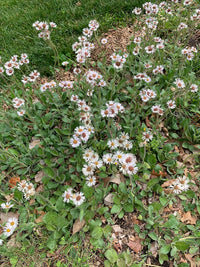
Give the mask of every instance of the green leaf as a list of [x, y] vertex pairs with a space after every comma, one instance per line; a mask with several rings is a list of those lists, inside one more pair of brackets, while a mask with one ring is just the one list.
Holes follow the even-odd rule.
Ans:
[[7, 151], [12, 154], [16, 156], [19, 156], [19, 152], [16, 150], [11, 148], [10, 147]]
[[53, 212], [49, 212], [43, 217], [43, 221], [50, 230], [52, 230], [56, 228], [59, 230], [60, 229], [66, 224], [66, 219], [58, 214], [59, 213]]
[[158, 240], [158, 236], [153, 232], [149, 233], [148, 235], [151, 239], [155, 241], [156, 240]]
[[171, 216], [171, 217], [168, 221], [164, 223], [163, 227], [169, 228], [172, 229], [178, 228], [177, 227], [179, 224], [179, 222], [178, 222], [176, 217], [175, 216]]
[[47, 243], [47, 247], [51, 250], [55, 250], [56, 246], [56, 240], [50, 239], [48, 239], [46, 245]]
[[102, 237], [103, 233], [103, 231], [101, 227], [99, 226], [97, 226], [92, 230], [91, 235], [94, 239], [100, 239]]
[[15, 187], [14, 193], [14, 197], [17, 201], [21, 201], [23, 198], [23, 193], [16, 188]]
[[118, 217], [119, 219], [123, 218], [124, 214], [124, 211], [122, 209], [118, 215]]
[[114, 204], [111, 210], [111, 214], [112, 214], [120, 212], [120, 211], [122, 207], [121, 205]]
[[118, 260], [118, 256], [116, 251], [114, 249], [110, 249], [105, 252], [105, 257], [113, 264]]
[[170, 250], [171, 247], [169, 243], [168, 245], [166, 245], [162, 246], [159, 252], [162, 254], [168, 254]]
[[167, 204], [168, 200], [166, 197], [160, 197], [160, 202], [162, 206], [165, 206]]
[[125, 184], [126, 183], [120, 183], [119, 187], [119, 191], [124, 194], [127, 194], [127, 188]]
[[183, 241], [177, 241], [175, 244], [176, 248], [183, 252], [187, 250], [189, 248], [189, 244]]
[[84, 194], [87, 199], [91, 198], [94, 194], [94, 190], [93, 187], [89, 187], [85, 184], [82, 189], [82, 190]]
[[163, 265], [164, 261], [168, 261], [168, 256], [165, 254], [161, 254], [160, 252], [159, 257], [159, 261], [161, 265], [162, 263]]
[[127, 203], [123, 205], [123, 208], [125, 212], [133, 212], [133, 204]]
[[150, 188], [157, 184], [158, 182], [159, 184], [160, 179], [158, 178], [155, 178], [151, 179], [149, 182], [148, 180], [147, 186]]
[[55, 174], [52, 168], [48, 167], [44, 167], [43, 170], [48, 176], [53, 177], [55, 176]]

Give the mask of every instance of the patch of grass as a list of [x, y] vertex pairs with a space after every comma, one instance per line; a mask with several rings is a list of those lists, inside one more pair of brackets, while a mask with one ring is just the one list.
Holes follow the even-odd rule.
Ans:
[[32, 26], [33, 23], [38, 20], [42, 21], [55, 22], [58, 26], [57, 30], [52, 34], [52, 38], [57, 47], [60, 55], [66, 55], [70, 57], [72, 49], [71, 48], [72, 43], [74, 43], [78, 36], [82, 35], [82, 29], [88, 25], [89, 20], [96, 19], [101, 23], [101, 31], [106, 31], [112, 27], [121, 25], [122, 26], [132, 21], [132, 16], [131, 12], [134, 7], [141, 5], [144, 1], [134, 1], [129, 0], [125, 1], [115, 0], [107, 1], [109, 0], [101, 1], [93, 0], [89, 1], [85, 0], [81, 1], [69, 0], [48, 0], [41, 1], [39, 0], [23, 0], [19, 1], [9, 0], [0, 2], [1, 16], [0, 20], [1, 30], [1, 34], [0, 38], [1, 48], [0, 54], [4, 60], [7, 60], [11, 55], [25, 53], [29, 53], [32, 64], [37, 69], [43, 74], [50, 75], [49, 66], [54, 66], [53, 54], [51, 50], [44, 44], [43, 40], [39, 39], [35, 31]]

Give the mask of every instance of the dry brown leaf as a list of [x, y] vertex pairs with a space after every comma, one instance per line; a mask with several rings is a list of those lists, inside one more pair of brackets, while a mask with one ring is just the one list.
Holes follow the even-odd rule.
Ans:
[[36, 189], [36, 192], [39, 193], [44, 191], [44, 185], [43, 184], [39, 185]]
[[113, 225], [112, 227], [115, 233], [117, 232], [118, 233], [122, 233], [123, 231], [123, 229], [119, 226], [121, 225]]
[[200, 264], [195, 263], [195, 262], [192, 258], [194, 257], [190, 254], [184, 254], [186, 258], [190, 263], [190, 267], [199, 267], [200, 265]]
[[10, 239], [7, 243], [7, 247], [9, 248], [16, 247], [20, 248], [21, 246], [22, 245], [18, 242], [16, 242], [16, 234], [15, 234], [13, 235], [12, 235]]
[[29, 144], [29, 149], [33, 149], [36, 145], [39, 145], [41, 140], [40, 139], [36, 139], [33, 137], [31, 142]]
[[129, 242], [127, 244], [135, 253], [139, 253], [142, 249], [143, 248], [141, 244], [141, 239], [138, 237], [137, 237], [133, 240], [135, 241], [133, 241], [129, 239]]
[[189, 211], [185, 213], [182, 213], [181, 217], [181, 221], [187, 224], [190, 224], [195, 225], [196, 223], [197, 218], [196, 220], [196, 218], [191, 216], [191, 212]]
[[122, 246], [119, 242], [118, 240], [114, 240], [113, 242], [113, 246], [118, 253], [120, 253], [122, 250]]
[[106, 177], [108, 178], [103, 178], [104, 188], [107, 187], [110, 181], [110, 178], [112, 177]]
[[12, 177], [9, 181], [9, 186], [10, 188], [14, 188], [16, 186], [17, 182], [20, 182], [20, 177]]
[[41, 182], [42, 179], [45, 175], [44, 171], [42, 170], [38, 172], [35, 176], [35, 182]]
[[159, 247], [157, 242], [152, 242], [154, 243], [151, 243], [150, 251], [155, 258], [157, 257], [158, 253], [158, 247]]
[[119, 173], [117, 173], [111, 177], [109, 182], [116, 183], [114, 184], [118, 184], [122, 183], [121, 174]]
[[110, 193], [105, 197], [104, 202], [104, 204], [109, 206], [113, 204], [113, 199], [114, 195], [111, 193]]
[[165, 182], [160, 186], [164, 187], [167, 187], [174, 184], [172, 183], [177, 179], [173, 179], [169, 180]]
[[73, 234], [77, 233], [78, 232], [84, 227], [85, 223], [86, 223], [84, 219], [81, 221], [78, 219], [74, 222], [73, 227], [73, 231], [72, 229]]
[[150, 121], [148, 117], [146, 117], [145, 120], [147, 127], [150, 128], [152, 127]]
[[157, 172], [159, 173], [155, 172], [155, 169], [154, 171], [153, 169], [151, 174], [157, 176], [165, 177], [167, 174], [166, 172], [161, 171]]
[[41, 214], [36, 220], [35, 218], [35, 223], [37, 223], [37, 224], [41, 222], [42, 222], [43, 218], [46, 213], [43, 211], [39, 211], [41, 212], [37, 212]]

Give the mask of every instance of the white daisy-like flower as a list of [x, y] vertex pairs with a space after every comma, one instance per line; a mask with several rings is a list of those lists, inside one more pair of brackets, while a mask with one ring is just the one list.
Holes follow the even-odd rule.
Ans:
[[88, 176], [90, 177], [86, 177], [86, 184], [90, 187], [96, 184], [96, 177], [94, 176]]
[[17, 217], [11, 217], [13, 218], [9, 218], [6, 224], [6, 227], [10, 228], [10, 227], [14, 230], [17, 226], [18, 225], [18, 221]]
[[83, 193], [82, 192], [78, 192], [75, 194], [73, 194], [72, 199], [73, 203], [77, 206], [79, 206], [85, 201], [85, 197]]
[[106, 44], [107, 43], [107, 39], [106, 38], [102, 38], [104, 39], [101, 39], [101, 44]]
[[14, 205], [9, 202], [5, 202], [7, 203], [2, 203], [1, 206], [2, 209], [9, 209], [14, 206]]
[[24, 116], [25, 112], [26, 111], [22, 109], [22, 110], [17, 111], [17, 114], [20, 116]]
[[68, 188], [67, 191], [65, 191], [62, 195], [63, 199], [64, 197], [63, 201], [69, 203], [70, 199], [71, 200], [73, 193], [72, 192], [72, 188]]
[[19, 191], [24, 192], [27, 190], [28, 183], [24, 180], [22, 180], [18, 183], [17, 187]]
[[125, 142], [124, 140], [123, 147], [125, 150], [129, 150], [132, 149], [133, 145], [130, 141], [126, 140]]
[[176, 179], [177, 183], [181, 189], [183, 191], [187, 191], [188, 190], [190, 186], [189, 185], [190, 180], [189, 179], [187, 176], [182, 176], [184, 177], [179, 177]]
[[15, 229], [10, 226], [8, 227], [9, 226], [5, 226], [3, 229], [3, 233], [1, 233], [7, 237], [11, 236], [13, 234], [14, 230]]
[[66, 66], [70, 63], [68, 61], [64, 61], [63, 63], [62, 61], [62, 66]]
[[72, 147], [78, 147], [81, 143], [80, 139], [78, 137], [74, 136], [74, 137], [70, 139], [70, 143]]
[[191, 92], [197, 92], [198, 90], [198, 86], [196, 84], [192, 84], [190, 87]]
[[170, 109], [174, 109], [176, 106], [175, 101], [171, 100], [170, 99], [167, 103], [168, 108]]
[[105, 154], [103, 156], [103, 162], [107, 164], [112, 164], [113, 162], [113, 154], [109, 153]]
[[184, 88], [185, 86], [185, 85], [184, 81], [179, 78], [176, 78], [174, 84], [179, 88]]
[[153, 136], [151, 132], [150, 131], [146, 131], [141, 134], [143, 134], [142, 139], [147, 142], [153, 139]]
[[117, 148], [119, 144], [118, 145], [118, 140], [116, 139], [111, 139], [113, 140], [109, 140], [107, 143], [107, 144], [109, 148], [114, 150], [115, 149]]
[[91, 161], [91, 165], [95, 168], [94, 169], [98, 168], [98, 169], [102, 167], [103, 165], [103, 161], [100, 159], [96, 159], [98, 160]]
[[92, 176], [94, 173], [94, 167], [91, 165], [87, 165], [85, 164], [82, 169], [82, 173], [86, 176]]

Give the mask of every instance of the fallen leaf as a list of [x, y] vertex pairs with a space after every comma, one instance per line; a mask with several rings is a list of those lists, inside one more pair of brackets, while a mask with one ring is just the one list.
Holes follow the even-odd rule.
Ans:
[[189, 211], [185, 213], [182, 213], [181, 217], [181, 221], [187, 224], [190, 224], [195, 225], [196, 223], [197, 218], [196, 220], [196, 218], [191, 216], [191, 212]]
[[136, 253], [138, 253], [142, 250], [141, 239], [139, 237], [137, 237], [133, 240], [135, 241], [129, 240], [130, 241], [126, 244]]
[[10, 188], [14, 188], [16, 186], [17, 182], [20, 182], [20, 177], [12, 177], [9, 181], [9, 186]]
[[116, 231], [118, 233], [122, 233], [123, 231], [123, 229], [119, 226], [121, 225], [113, 225], [112, 228], [116, 234]]
[[[42, 222], [43, 218], [46, 213], [43, 211], [40, 212], [41, 215], [36, 219], [35, 218], [35, 223], [39, 223]], [[38, 211], [38, 213], [39, 213], [39, 212]]]
[[145, 120], [147, 127], [150, 128], [152, 127], [150, 121], [148, 117], [146, 117]]
[[119, 173], [115, 174], [115, 175], [111, 177], [109, 182], [115, 183], [116, 184], [120, 184], [121, 182], [121, 178]]
[[114, 240], [113, 242], [113, 246], [118, 253], [120, 253], [122, 250], [122, 246], [119, 242], [118, 240]]
[[45, 175], [44, 171], [42, 170], [38, 172], [35, 176], [35, 182], [41, 182], [42, 179]]
[[78, 232], [82, 229], [85, 224], [86, 223], [84, 219], [81, 221], [78, 219], [74, 222], [73, 227], [73, 231], [72, 229], [73, 234], [77, 233]]
[[15, 247], [16, 248], [20, 248], [21, 246], [22, 245], [18, 242], [16, 242], [16, 235], [12, 235], [10, 239], [7, 243], [7, 247], [10, 248]]
[[113, 199], [114, 195], [111, 193], [110, 193], [105, 197], [104, 202], [104, 204], [109, 206], [113, 204]]
[[190, 267], [197, 267], [200, 265], [197, 265], [193, 259], [193, 256], [189, 254], [184, 254], [186, 258], [190, 263]]
[[165, 182], [160, 186], [164, 187], [167, 187], [171, 185], [173, 185], [173, 184], [176, 179], [173, 179], [169, 180]]
[[155, 169], [154, 171], [153, 169], [151, 174], [157, 176], [165, 177], [167, 174], [166, 172], [161, 171], [157, 172], [159, 173], [155, 172]]
[[29, 144], [29, 149], [33, 149], [36, 145], [39, 145], [41, 140], [40, 139], [36, 139], [33, 137], [31, 142]]
[[157, 257], [158, 253], [158, 247], [159, 247], [157, 242], [152, 242], [154, 243], [151, 243], [150, 251], [155, 258]]
[[44, 191], [44, 185], [42, 184], [38, 186], [35, 191], [37, 192], [35, 193], [39, 193]]

